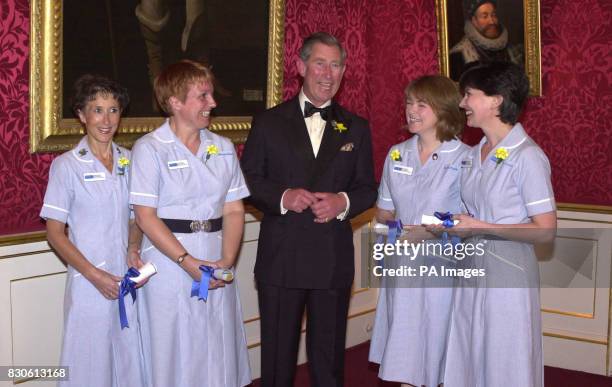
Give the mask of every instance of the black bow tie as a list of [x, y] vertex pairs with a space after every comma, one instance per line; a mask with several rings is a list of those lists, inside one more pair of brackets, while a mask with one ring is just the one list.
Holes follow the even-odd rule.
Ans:
[[318, 108], [314, 106], [314, 105], [307, 101], [305, 101], [304, 112], [304, 117], [307, 118], [311, 116], [317, 112], [319, 112], [323, 120], [327, 121], [327, 116], [328, 116], [331, 105], [329, 105], [323, 108]]

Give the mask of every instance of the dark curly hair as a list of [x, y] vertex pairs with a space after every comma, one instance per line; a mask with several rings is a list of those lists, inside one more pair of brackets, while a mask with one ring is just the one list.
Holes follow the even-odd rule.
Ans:
[[521, 67], [511, 62], [492, 62], [472, 67], [464, 72], [460, 79], [459, 84], [462, 95], [466, 88], [471, 88], [481, 90], [485, 95], [490, 96], [498, 95], [502, 97], [503, 101], [499, 108], [499, 117], [502, 122], [512, 125], [516, 124], [528, 95], [529, 89], [529, 82], [525, 73]]
[[111, 95], [117, 101], [122, 112], [124, 111], [129, 103], [129, 96], [126, 88], [115, 81], [100, 75], [85, 74], [78, 78], [74, 84], [73, 89], [73, 94], [71, 99], [73, 114], [78, 118], [79, 112], [84, 109], [87, 103], [94, 100], [98, 94], [107, 95]]

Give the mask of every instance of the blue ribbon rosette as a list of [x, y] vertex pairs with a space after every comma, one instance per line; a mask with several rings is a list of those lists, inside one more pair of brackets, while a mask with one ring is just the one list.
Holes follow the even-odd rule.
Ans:
[[129, 328], [125, 305], [124, 297], [129, 293], [131, 296], [134, 303], [136, 300], [136, 288], [135, 290], [136, 283], [131, 279], [139, 276], [140, 272], [136, 268], [130, 267], [120, 283], [120, 292], [118, 300], [120, 322], [121, 324], [121, 329]]
[[454, 226], [453, 215], [449, 212], [444, 213], [436, 211], [434, 214], [435, 217], [442, 221], [442, 225], [446, 228], [451, 228]]
[[206, 301], [208, 294], [208, 287], [209, 283], [214, 271], [212, 267], [204, 265], [200, 265], [199, 268], [202, 273], [200, 281], [192, 281], [191, 297], [198, 296], [198, 300]]
[[401, 235], [403, 229], [403, 225], [400, 219], [396, 220], [391, 220], [386, 222], [386, 226], [387, 225], [389, 229], [387, 241], [388, 244], [395, 244], [396, 241], [398, 236]]
[[[438, 219], [442, 221], [442, 226], [445, 228], [452, 228], [454, 225], [453, 215], [449, 212], [444, 213], [436, 211], [433, 215]], [[451, 236], [451, 244], [454, 246], [462, 240], [457, 236]], [[448, 234], [445, 230], [442, 234], [442, 243], [444, 244], [448, 243]]]
[[[397, 236], [403, 231], [403, 226], [401, 220], [392, 220], [385, 222], [388, 227], [387, 243], [394, 244], [397, 239]], [[379, 234], [376, 240], [376, 243], [383, 243], [384, 239], [384, 235]]]
[[221, 280], [227, 283], [233, 281], [234, 277], [234, 273], [229, 269], [214, 268], [210, 266], [202, 265], [198, 267], [202, 271], [201, 281], [192, 281], [191, 297], [198, 296], [198, 300], [202, 300], [206, 301], [208, 294], [208, 285], [211, 279]]
[[[391, 244], [395, 244], [397, 237], [401, 234], [403, 230], [403, 225], [400, 219], [396, 220], [390, 220], [385, 223], [388, 227], [387, 242], [385, 243]], [[380, 234], [377, 238], [375, 243], [380, 244], [384, 243], [384, 235]], [[384, 267], [384, 259], [380, 259], [380, 266]]]

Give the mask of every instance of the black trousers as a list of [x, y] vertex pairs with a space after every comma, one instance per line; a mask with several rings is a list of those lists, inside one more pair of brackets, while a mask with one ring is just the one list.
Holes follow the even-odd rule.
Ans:
[[334, 289], [298, 289], [279, 287], [258, 283], [258, 295], [261, 320], [261, 387], [292, 387], [294, 382], [303, 314], [305, 309], [307, 314], [306, 345], [310, 376], [311, 386], [322, 387], [342, 387], [344, 378], [344, 357], [346, 334], [346, 326], [350, 295], [350, 288]]

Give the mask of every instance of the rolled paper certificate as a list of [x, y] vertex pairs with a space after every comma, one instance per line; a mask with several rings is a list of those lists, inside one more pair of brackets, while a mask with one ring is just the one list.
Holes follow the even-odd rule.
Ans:
[[374, 226], [373, 227], [375, 233], [385, 234], [388, 232], [389, 228], [386, 224], [381, 224], [383, 223], [376, 222]]
[[140, 274], [136, 277], [131, 278], [131, 281], [136, 282], [134, 283], [138, 284], [149, 278], [155, 274], [157, 273], [157, 269], [155, 265], [151, 262], [147, 262], [141, 267], [138, 270]]
[[219, 268], [214, 270], [212, 276], [214, 279], [221, 280], [225, 282], [231, 282], [234, 278], [234, 274], [231, 270], [227, 269], [221, 269]]
[[146, 262], [141, 268], [137, 269], [130, 267], [119, 284], [119, 290], [120, 292], [118, 300], [119, 313], [121, 329], [129, 328], [124, 299], [127, 294], [131, 295], [133, 302], [136, 302], [136, 291], [135, 286], [158, 272], [155, 266], [152, 262]]
[[[421, 224], [428, 225], [439, 225], [443, 224], [443, 221], [434, 216], [426, 215], [422, 215]], [[454, 225], [456, 225], [460, 222], [457, 220], [453, 220]]]

